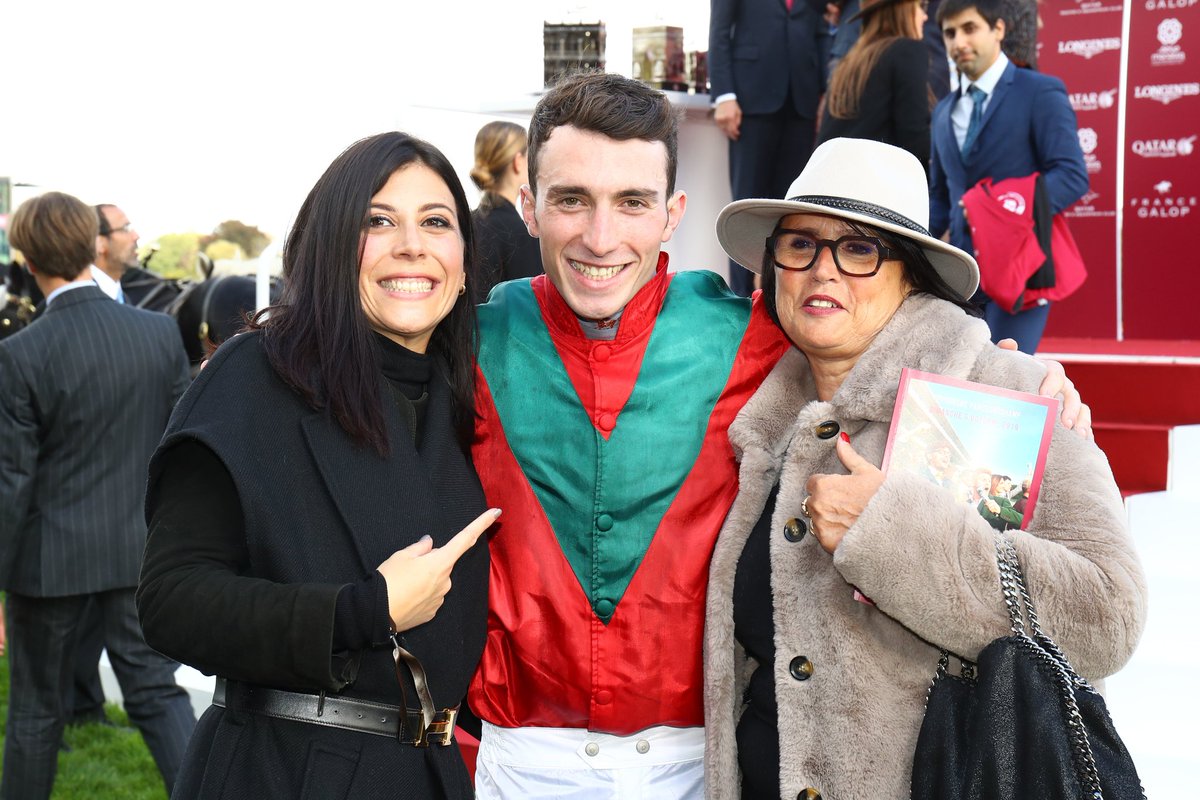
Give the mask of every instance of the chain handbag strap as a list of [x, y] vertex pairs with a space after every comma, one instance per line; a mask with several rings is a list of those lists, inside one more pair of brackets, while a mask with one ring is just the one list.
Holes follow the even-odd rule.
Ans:
[[[1035, 655], [1054, 671], [1067, 719], [1068, 733], [1076, 766], [1076, 771], [1082, 786], [1091, 800], [1104, 800], [1094, 756], [1074, 693], [1075, 686], [1082, 680], [1071, 667], [1065, 655], [1042, 630], [1021, 569], [1017, 552], [1010, 538], [997, 533], [994, 538], [1003, 593], [1014, 633], [1033, 645]], [[1024, 621], [1027, 616], [1033, 637], [1026, 631]]]

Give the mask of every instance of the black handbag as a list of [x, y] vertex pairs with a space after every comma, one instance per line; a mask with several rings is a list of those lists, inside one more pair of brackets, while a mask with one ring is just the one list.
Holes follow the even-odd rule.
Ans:
[[[1126, 800], [1146, 797], [1130, 755], [1115, 730], [1102, 696], [1073, 670], [1064, 654], [1042, 630], [1009, 537], [995, 536], [1004, 599], [1010, 614], [1013, 633], [987, 644], [975, 663], [962, 660], [961, 675], [950, 673], [948, 653], [943, 649], [927, 699], [925, 714], [914, 756], [911, 789], [912, 800], [1081, 800]], [[1023, 618], [1028, 617], [1028, 633]]]

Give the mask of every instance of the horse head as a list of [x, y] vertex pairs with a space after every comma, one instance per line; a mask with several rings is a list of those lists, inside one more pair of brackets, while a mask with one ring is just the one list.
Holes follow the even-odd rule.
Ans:
[[[220, 275], [192, 285], [183, 291], [172, 306], [169, 312], [177, 321], [193, 372], [197, 371], [201, 362], [212, 354], [221, 343], [242, 330], [256, 309], [256, 282], [253, 277], [240, 275]], [[272, 277], [270, 284], [270, 304], [277, 304], [282, 294], [283, 284], [280, 278]]]

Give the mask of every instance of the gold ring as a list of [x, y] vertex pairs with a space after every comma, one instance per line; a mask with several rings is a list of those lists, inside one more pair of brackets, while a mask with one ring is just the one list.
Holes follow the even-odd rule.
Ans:
[[801, 504], [801, 514], [807, 518], [811, 519], [811, 515], [808, 509], [807, 503], [811, 499], [811, 495], [806, 495]]

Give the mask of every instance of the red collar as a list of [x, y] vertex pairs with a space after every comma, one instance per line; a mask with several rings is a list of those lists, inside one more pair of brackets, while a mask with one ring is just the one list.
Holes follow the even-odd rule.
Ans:
[[[668, 253], [660, 252], [655, 274], [628, 302], [621, 315], [617, 335], [612, 344], [618, 346], [650, 332], [661, 307], [670, 279], [670, 274], [667, 269]], [[580, 326], [578, 318], [545, 274], [534, 277], [531, 284], [548, 327], [556, 340], [579, 340], [580, 344], [588, 342]]]

